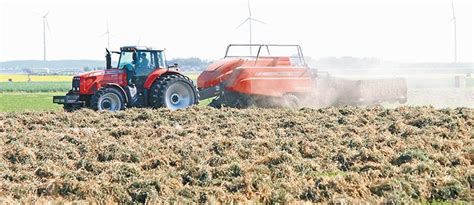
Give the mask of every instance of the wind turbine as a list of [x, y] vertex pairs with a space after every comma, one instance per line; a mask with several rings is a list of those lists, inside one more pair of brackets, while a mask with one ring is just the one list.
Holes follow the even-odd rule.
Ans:
[[106, 26], [107, 24], [106, 30], [107, 31], [99, 36], [102, 37], [106, 35], [107, 37], [107, 48], [110, 49], [110, 36], [112, 36], [114, 35], [110, 33], [109, 28], [109, 22], [107, 19]]
[[142, 34], [141, 33], [138, 35], [138, 39], [136, 45], [139, 46], [142, 38]]
[[457, 34], [456, 19], [454, 6], [454, 2], [452, 0], [452, 10], [453, 16], [452, 20], [454, 24], [454, 63], [458, 62], [457, 61]]
[[[251, 9], [250, 4], [250, 0], [248, 0], [248, 8], [249, 16], [236, 28], [239, 28], [245, 24], [247, 21], [249, 25], [249, 44], [252, 44], [252, 21], [258, 22], [259, 23], [266, 24], [266, 23], [257, 19], [253, 18], [252, 17]], [[251, 56], [252, 54], [252, 46], [249, 46], [250, 54]]]
[[44, 53], [43, 57], [43, 61], [46, 61], [46, 26], [47, 28], [50, 33], [50, 29], [49, 24], [47, 18], [47, 17], [49, 13], [49, 11], [48, 11], [42, 16], [43, 20], [43, 55]]

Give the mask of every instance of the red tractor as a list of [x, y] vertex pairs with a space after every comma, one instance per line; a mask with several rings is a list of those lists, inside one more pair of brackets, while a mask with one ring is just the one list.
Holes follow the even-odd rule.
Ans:
[[115, 111], [124, 109], [128, 107], [151, 107], [155, 108], [164, 107], [174, 110], [184, 108], [198, 103], [199, 95], [195, 85], [188, 77], [178, 72], [177, 65], [168, 66], [165, 59], [164, 50], [158, 50], [147, 47], [142, 47], [131, 46], [127, 47], [122, 47], [119, 52], [111, 52], [120, 55], [117, 67], [112, 69], [111, 62], [111, 53], [107, 49], [106, 60], [106, 70], [100, 70], [83, 73], [73, 77], [72, 88], [65, 96], [53, 96], [53, 103], [63, 104], [65, 111], [72, 111], [83, 107], [87, 107], [96, 110], [106, 110]]

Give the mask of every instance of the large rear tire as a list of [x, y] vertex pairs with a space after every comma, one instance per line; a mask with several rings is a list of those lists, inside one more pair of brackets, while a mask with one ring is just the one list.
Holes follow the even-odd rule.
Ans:
[[125, 97], [122, 91], [118, 89], [113, 87], [107, 86], [108, 87], [103, 87], [96, 92], [91, 98], [90, 105], [92, 109], [100, 111], [117, 111], [125, 109]]
[[155, 81], [151, 88], [150, 97], [150, 104], [155, 108], [159, 108], [163, 107], [168, 108], [172, 110], [183, 109], [188, 107], [199, 103], [199, 96], [198, 91], [191, 80], [187, 77], [179, 74], [166, 74], [168, 75], [161, 76]]

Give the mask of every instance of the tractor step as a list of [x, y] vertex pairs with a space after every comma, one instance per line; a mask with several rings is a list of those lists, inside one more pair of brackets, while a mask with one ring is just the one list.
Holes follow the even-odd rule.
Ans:
[[139, 98], [136, 86], [124, 86], [125, 90], [128, 97], [128, 106], [135, 106], [139, 102]]

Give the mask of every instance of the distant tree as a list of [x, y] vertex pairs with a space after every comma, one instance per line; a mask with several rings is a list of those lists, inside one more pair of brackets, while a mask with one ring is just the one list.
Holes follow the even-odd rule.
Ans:
[[182, 71], [200, 71], [205, 69], [211, 62], [207, 60], [198, 58], [196, 57], [193, 57], [189, 58], [175, 58], [167, 62], [168, 65], [172, 65], [175, 63], [177, 63]]
[[91, 68], [87, 66], [88, 67], [84, 67], [83, 70], [83, 71], [88, 72], [86, 71], [91, 71], [92, 69]]
[[23, 72], [29, 75], [32, 74], [32, 69], [28, 69], [24, 68], [26, 69], [22, 69]]

